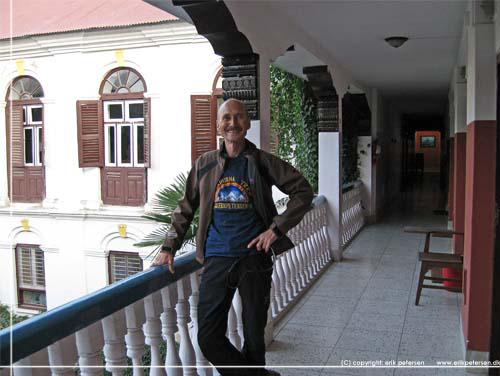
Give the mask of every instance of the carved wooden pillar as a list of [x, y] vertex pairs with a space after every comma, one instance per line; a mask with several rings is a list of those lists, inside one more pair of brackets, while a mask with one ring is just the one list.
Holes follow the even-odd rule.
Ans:
[[259, 56], [253, 53], [245, 55], [223, 57], [222, 61], [223, 69], [222, 75], [223, 79], [222, 84], [224, 99], [235, 98], [240, 100], [245, 103], [250, 120], [259, 120], [259, 107], [258, 72]]

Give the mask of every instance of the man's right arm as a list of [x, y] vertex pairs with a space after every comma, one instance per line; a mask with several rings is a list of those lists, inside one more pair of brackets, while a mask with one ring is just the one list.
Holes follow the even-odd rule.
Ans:
[[[190, 171], [187, 178], [186, 189], [184, 195], [173, 212], [171, 218], [171, 224], [161, 251], [154, 261], [152, 265], [161, 265], [166, 263], [170, 266], [176, 251], [181, 248], [186, 232], [188, 231], [197, 209], [199, 205], [199, 189], [196, 163]], [[164, 253], [171, 254], [171, 258]]]

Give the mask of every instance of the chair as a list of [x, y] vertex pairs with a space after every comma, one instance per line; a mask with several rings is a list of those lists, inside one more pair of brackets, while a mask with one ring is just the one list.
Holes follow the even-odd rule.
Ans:
[[[454, 235], [463, 235], [463, 233], [440, 228], [420, 227], [405, 227], [403, 232], [427, 234], [426, 235], [425, 243], [423, 252], [419, 252], [419, 261], [421, 262], [421, 266], [415, 303], [415, 306], [419, 304], [422, 288], [445, 289], [449, 291], [460, 292], [462, 291], [461, 287], [444, 286], [443, 283], [447, 281], [454, 282], [461, 282], [461, 279], [426, 276], [426, 273], [434, 267], [442, 268], [452, 268], [454, 269], [463, 267], [463, 256], [459, 255], [443, 253], [431, 252], [429, 250], [431, 236], [438, 237], [443, 237], [450, 238]], [[442, 285], [428, 284], [424, 284], [424, 280], [432, 280], [433, 282], [442, 283]]]

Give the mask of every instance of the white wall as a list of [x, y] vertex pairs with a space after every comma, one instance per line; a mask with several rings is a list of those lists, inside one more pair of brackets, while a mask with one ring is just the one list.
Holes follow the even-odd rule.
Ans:
[[[107, 255], [109, 250], [134, 251], [145, 257], [151, 249], [137, 249], [132, 245], [157, 226], [141, 218], [145, 208], [102, 206], [100, 196], [100, 172], [98, 168], [78, 168], [76, 101], [84, 99], [98, 99], [100, 83], [108, 71], [118, 66], [115, 51], [124, 49], [125, 66], [134, 68], [143, 76], [148, 89], [144, 96], [151, 98], [151, 166], [148, 170], [147, 190], [149, 203], [156, 191], [172, 182], [174, 177], [191, 167], [191, 94], [210, 94], [214, 77], [220, 67], [220, 58], [214, 54], [211, 45], [197, 34], [194, 27], [183, 22], [102, 31], [67, 33], [14, 40], [12, 59], [9, 55], [8, 41], [0, 41], [0, 100], [5, 97], [10, 80], [19, 75], [16, 66], [17, 59], [24, 62], [25, 74], [34, 76], [42, 85], [44, 90], [46, 199], [43, 204], [10, 204], [7, 197], [7, 178], [5, 141], [5, 116], [0, 116], [0, 194], [0, 265], [0, 303], [10, 303], [15, 298], [14, 253], [15, 243], [39, 244], [45, 253], [46, 281], [48, 308], [52, 308], [70, 300], [101, 288], [107, 284]], [[127, 224], [127, 238], [119, 237], [118, 224]], [[29, 219], [31, 231], [22, 231], [20, 219]], [[0, 102], [0, 115], [4, 110], [5, 102]]]

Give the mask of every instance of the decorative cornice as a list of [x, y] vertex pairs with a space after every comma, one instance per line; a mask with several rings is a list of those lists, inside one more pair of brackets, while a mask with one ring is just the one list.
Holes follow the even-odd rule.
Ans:
[[119, 49], [140, 48], [183, 43], [206, 43], [205, 39], [197, 33], [195, 28], [186, 22], [178, 21], [171, 21], [161, 24], [133, 26], [116, 29], [107, 29], [61, 33], [23, 37], [14, 39], [12, 47], [12, 57], [10, 53], [10, 40], [0, 40], [0, 61], [49, 56], [68, 53], [85, 53]]

